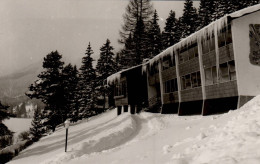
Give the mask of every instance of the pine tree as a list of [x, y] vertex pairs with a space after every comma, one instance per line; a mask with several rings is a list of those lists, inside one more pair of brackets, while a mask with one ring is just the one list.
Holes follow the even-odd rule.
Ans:
[[49, 125], [54, 132], [56, 127], [56, 126], [65, 120], [66, 119], [61, 116], [64, 116], [64, 108], [64, 103], [65, 99], [64, 96], [64, 92], [62, 84], [62, 79], [61, 75], [62, 75], [63, 64], [64, 64], [61, 60], [62, 56], [56, 51], [52, 52], [45, 57], [44, 58], [43, 65], [44, 71], [39, 74], [38, 77], [39, 79], [32, 84], [29, 88], [30, 91], [26, 93], [27, 96], [31, 98], [41, 99], [41, 100], [45, 105], [45, 110], [49, 110], [52, 111], [50, 115], [46, 115], [47, 118], [48, 116], [49, 121]]
[[96, 102], [96, 96], [95, 92], [96, 82], [96, 74], [92, 64], [93, 60], [94, 59], [90, 56], [94, 53], [91, 47], [90, 43], [89, 43], [84, 57], [82, 59], [82, 66], [80, 67], [79, 78], [78, 86], [79, 88], [79, 93], [78, 93], [81, 97], [79, 100], [79, 119], [84, 118], [90, 117], [93, 114]]
[[217, 17], [217, 15], [215, 15], [220, 13], [216, 12], [216, 4], [218, 3], [217, 1], [207, 0], [201, 0], [200, 3], [200, 5], [198, 15], [199, 26], [198, 29], [200, 29], [206, 26], [216, 19]]
[[148, 49], [148, 58], [151, 58], [159, 54], [162, 50], [162, 40], [160, 27], [158, 23], [158, 15], [156, 9], [153, 16], [153, 17], [150, 23], [150, 25], [148, 31], [148, 45], [147, 43]]
[[174, 12], [171, 10], [167, 19], [166, 18], [165, 28], [164, 26], [164, 31], [162, 33], [162, 41], [163, 49], [165, 49], [173, 45], [179, 41], [179, 39], [176, 34], [177, 34], [178, 27], [177, 26], [177, 21], [178, 21], [175, 17], [175, 12]]
[[224, 0], [218, 0], [216, 1], [215, 2], [215, 7], [216, 7], [214, 15], [215, 15], [216, 19], [218, 19], [229, 13], [228, 9], [229, 11], [228, 1]]
[[64, 90], [65, 104], [64, 104], [66, 112], [65, 113], [67, 114], [66, 119], [67, 117], [74, 118], [78, 116], [76, 115], [75, 115], [78, 111], [78, 99], [76, 95], [76, 94], [78, 90], [78, 80], [79, 82], [78, 75], [78, 71], [75, 65], [74, 68], [71, 64], [67, 64], [69, 65], [65, 66], [62, 72], [63, 86]]
[[100, 83], [99, 84], [103, 83], [104, 80], [109, 76], [116, 72], [116, 64], [114, 60], [114, 54], [113, 52], [114, 48], [109, 44], [111, 43], [109, 39], [107, 39], [105, 44], [100, 48], [100, 58], [98, 60], [96, 68], [98, 75], [98, 79]]
[[184, 6], [183, 15], [184, 16], [180, 17], [180, 26], [183, 32], [181, 38], [185, 38], [191, 34], [195, 32], [198, 26], [197, 19], [198, 19], [198, 15], [195, 7], [193, 7], [193, 1], [191, 0], [185, 0]]
[[120, 31], [120, 35], [121, 39], [119, 39], [119, 42], [123, 44], [127, 47], [127, 42], [129, 42], [130, 35], [132, 35], [131, 46], [133, 43], [133, 49], [127, 49], [127, 51], [131, 51], [132, 52], [127, 54], [130, 55], [133, 64], [130, 66], [136, 65], [141, 63], [144, 58], [147, 58], [146, 48], [147, 44], [147, 32], [146, 30], [151, 16], [153, 12], [153, 8], [151, 4], [150, 5], [150, 0], [130, 0], [128, 5], [126, 8], [126, 12], [123, 16], [124, 20], [124, 25], [122, 26], [122, 30]]
[[119, 56], [120, 60], [119, 61], [122, 69], [125, 69], [133, 66], [136, 65], [136, 61], [132, 58], [135, 57], [135, 52], [133, 50], [135, 49], [135, 45], [131, 32], [130, 34], [126, 40], [125, 45], [124, 43], [124, 48], [119, 52]]
[[98, 92], [99, 92], [98, 94], [99, 96], [103, 96], [106, 94], [105, 81], [107, 77], [111, 75], [117, 71], [116, 66], [116, 64], [114, 60], [114, 53], [112, 52], [114, 48], [110, 45], [110, 41], [111, 40], [107, 39], [105, 44], [100, 48], [100, 57], [98, 60], [96, 68], [98, 75], [98, 80], [99, 82], [98, 87], [99, 85]]
[[34, 113], [34, 115], [33, 119], [31, 123], [32, 127], [30, 129], [30, 133], [32, 136], [33, 141], [38, 141], [41, 137], [44, 132], [44, 127], [42, 123], [41, 122], [41, 118], [40, 111], [37, 109], [39, 108], [37, 108]]
[[1, 149], [9, 145], [10, 143], [11, 145], [13, 135], [12, 133], [5, 124], [1, 123], [4, 121], [2, 120], [8, 119], [14, 115], [11, 115], [7, 110], [9, 106], [2, 105], [1, 100], [0, 102], [0, 149]]

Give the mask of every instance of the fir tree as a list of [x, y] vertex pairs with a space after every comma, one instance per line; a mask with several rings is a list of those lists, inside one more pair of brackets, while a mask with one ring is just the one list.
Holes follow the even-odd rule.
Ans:
[[198, 15], [199, 26], [198, 28], [200, 29], [206, 26], [216, 19], [217, 15], [215, 15], [220, 13], [216, 12], [216, 6], [214, 6], [218, 3], [217, 1], [207, 0], [201, 0], [200, 3]]
[[0, 149], [1, 149], [9, 145], [10, 143], [11, 145], [13, 135], [12, 133], [5, 124], [1, 123], [4, 121], [2, 120], [8, 119], [14, 115], [11, 115], [7, 110], [9, 106], [2, 105], [1, 100], [0, 102]]
[[224, 0], [219, 0], [215, 1], [215, 3], [216, 9], [214, 14], [216, 18], [217, 19], [218, 19], [229, 13], [228, 9], [229, 11], [229, 8], [228, 1]]
[[193, 7], [193, 1], [191, 0], [185, 0], [184, 6], [183, 15], [184, 16], [180, 17], [180, 26], [183, 32], [181, 38], [185, 38], [191, 34], [195, 32], [198, 26], [197, 19], [198, 19], [198, 15], [196, 10], [197, 9]]
[[175, 12], [174, 12], [171, 10], [167, 19], [166, 18], [165, 28], [164, 26], [164, 31], [162, 33], [162, 41], [163, 49], [165, 49], [173, 45], [179, 41], [179, 39], [176, 34], [177, 34], [178, 27], [177, 26], [177, 21], [178, 21], [175, 17]]
[[34, 115], [33, 119], [31, 123], [32, 127], [30, 129], [30, 133], [32, 136], [33, 141], [38, 141], [41, 137], [44, 132], [44, 127], [42, 123], [41, 122], [41, 115], [39, 110], [37, 109], [39, 108], [37, 108], [34, 113]]
[[155, 56], [161, 52], [162, 50], [162, 44], [161, 31], [158, 22], [158, 15], [156, 9], [155, 11], [152, 20], [151, 20], [148, 32], [148, 45], [147, 43], [148, 49], [148, 54], [149, 54], [148, 58], [151, 58]]
[[94, 53], [91, 47], [90, 43], [89, 43], [84, 57], [82, 59], [82, 66], [80, 67], [79, 78], [80, 78], [78, 84], [79, 89], [79, 93], [78, 93], [81, 97], [79, 100], [79, 118], [85, 118], [89, 117], [93, 114], [95, 106], [96, 100], [95, 88], [96, 86], [96, 74], [92, 64], [93, 60], [94, 59], [90, 56]]
[[104, 83], [102, 82], [109, 76], [116, 72], [116, 64], [114, 60], [114, 54], [113, 52], [114, 48], [109, 44], [111, 43], [109, 39], [107, 39], [105, 44], [100, 48], [100, 58], [98, 60], [96, 68], [98, 75], [98, 79], [100, 83]]
[[65, 117], [69, 117], [72, 118], [77, 117], [78, 107], [78, 99], [76, 95], [78, 90], [78, 80], [79, 82], [78, 75], [78, 71], [75, 65], [74, 68], [71, 64], [67, 64], [69, 65], [65, 66], [62, 72], [63, 86], [64, 90], [65, 104], [64, 103], [67, 116]]
[[[123, 17], [124, 19], [124, 25], [122, 26], [122, 30], [120, 31], [120, 35], [121, 39], [119, 39], [119, 42], [123, 44], [127, 47], [129, 43], [129, 41], [131, 41], [131, 45], [133, 45], [133, 49], [127, 49], [127, 51], [131, 50], [131, 53], [126, 54], [131, 57], [132, 63], [130, 66], [136, 65], [141, 63], [143, 59], [147, 57], [146, 49], [147, 43], [147, 31], [145, 30], [147, 27], [151, 16], [153, 12], [152, 8], [153, 8], [151, 4], [150, 5], [150, 0], [131, 0], [126, 8], [126, 12]], [[129, 36], [132, 35], [132, 40], [129, 40]]]
[[62, 75], [63, 64], [64, 64], [61, 60], [62, 56], [56, 51], [52, 52], [45, 57], [44, 58], [43, 65], [44, 71], [39, 74], [38, 77], [39, 79], [32, 84], [29, 88], [30, 91], [26, 93], [27, 96], [31, 98], [41, 99], [41, 100], [45, 105], [45, 110], [50, 110], [52, 114], [50, 115], [46, 115], [47, 118], [48, 116], [49, 121], [49, 125], [54, 132], [56, 127], [56, 126], [65, 120], [66, 119], [61, 116], [64, 116], [64, 108], [64, 103], [65, 99], [64, 96], [64, 92], [62, 84], [62, 79], [61, 75]]
[[130, 34], [126, 40], [125, 45], [124, 43], [124, 48], [119, 52], [119, 56], [120, 60], [119, 60], [121, 67], [121, 68], [125, 69], [133, 66], [136, 65], [135, 59], [134, 61], [133, 58], [135, 56], [135, 52], [133, 50], [135, 49], [135, 45], [131, 32]]
[[106, 89], [104, 85], [105, 83], [106, 78], [111, 75], [117, 71], [116, 66], [116, 64], [114, 60], [114, 53], [112, 52], [114, 48], [110, 45], [110, 41], [111, 40], [107, 39], [105, 44], [100, 48], [100, 57], [98, 60], [96, 68], [98, 76], [99, 86], [98, 90], [99, 94], [99, 96], [104, 96], [105, 93], [106, 95]]

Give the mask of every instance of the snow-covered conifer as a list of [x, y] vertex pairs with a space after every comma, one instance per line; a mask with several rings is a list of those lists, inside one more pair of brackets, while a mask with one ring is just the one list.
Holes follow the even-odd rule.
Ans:
[[39, 79], [34, 82], [29, 88], [29, 92], [26, 93], [27, 96], [31, 98], [41, 99], [41, 100], [45, 105], [45, 110], [49, 110], [53, 112], [53, 113], [57, 117], [54, 117], [46, 115], [49, 119], [54, 119], [49, 121], [49, 125], [54, 132], [56, 126], [62, 122], [64, 121], [63, 114], [65, 108], [64, 107], [64, 102], [65, 100], [63, 92], [64, 92], [62, 84], [62, 74], [63, 64], [65, 64], [61, 61], [62, 55], [60, 55], [57, 51], [49, 53], [46, 57], [44, 57], [43, 65], [44, 71], [39, 74], [38, 77]]
[[175, 12], [171, 10], [167, 19], [166, 18], [165, 28], [164, 26], [164, 31], [162, 33], [162, 41], [163, 49], [165, 49], [173, 45], [179, 41], [179, 38], [177, 37], [176, 36], [178, 28], [177, 25], [178, 25], [177, 22], [178, 21], [175, 17]]
[[191, 0], [185, 0], [183, 14], [181, 18], [180, 16], [180, 25], [182, 32], [183, 30], [181, 38], [185, 38], [191, 34], [195, 32], [198, 26], [198, 16], [197, 11], [195, 7], [193, 7], [193, 1]]
[[95, 106], [96, 100], [95, 88], [96, 86], [96, 74], [92, 64], [93, 60], [94, 59], [90, 56], [94, 53], [91, 47], [90, 43], [89, 43], [84, 57], [82, 59], [82, 64], [80, 68], [79, 77], [78, 88], [79, 86], [79, 92], [78, 94], [80, 95], [79, 102], [79, 117], [81, 118], [85, 118], [89, 117], [93, 114]]
[[162, 50], [162, 45], [161, 32], [160, 27], [158, 23], [158, 15], [156, 9], [155, 11], [152, 20], [150, 22], [148, 30], [148, 45], [147, 43], [148, 51], [148, 58], [151, 58], [155, 56], [161, 52]]

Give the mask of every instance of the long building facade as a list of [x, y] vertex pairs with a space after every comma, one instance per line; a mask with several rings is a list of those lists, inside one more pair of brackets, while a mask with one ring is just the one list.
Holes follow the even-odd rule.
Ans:
[[[157, 112], [166, 113], [178, 113], [179, 115], [194, 114], [200, 114], [205, 115], [222, 112], [232, 109], [236, 109], [240, 107], [255, 96], [260, 94], [260, 5], [256, 5], [228, 15], [214, 22], [172, 46], [148, 61], [136, 67], [121, 71], [109, 77], [108, 81], [110, 84], [123, 86], [124, 79], [128, 79], [127, 84], [121, 89], [132, 94], [125, 94], [125, 100], [129, 100], [133, 102], [120, 103], [123, 98], [115, 97], [115, 103], [117, 107], [130, 105], [132, 110], [137, 109], [139, 111], [145, 104], [147, 108]], [[141, 101], [132, 101], [135, 96]]]

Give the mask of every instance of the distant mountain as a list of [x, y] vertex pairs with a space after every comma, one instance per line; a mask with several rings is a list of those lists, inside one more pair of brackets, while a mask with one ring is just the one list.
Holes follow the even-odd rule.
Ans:
[[11, 106], [11, 108], [16, 106], [22, 103], [28, 103], [29, 101], [34, 105], [38, 104], [40, 100], [30, 100], [25, 94], [26, 91], [28, 91], [28, 87], [37, 79], [37, 75], [42, 71], [42, 61], [38, 61], [40, 62], [33, 63], [17, 72], [12, 74], [0, 77], [0, 99], [2, 103]]

